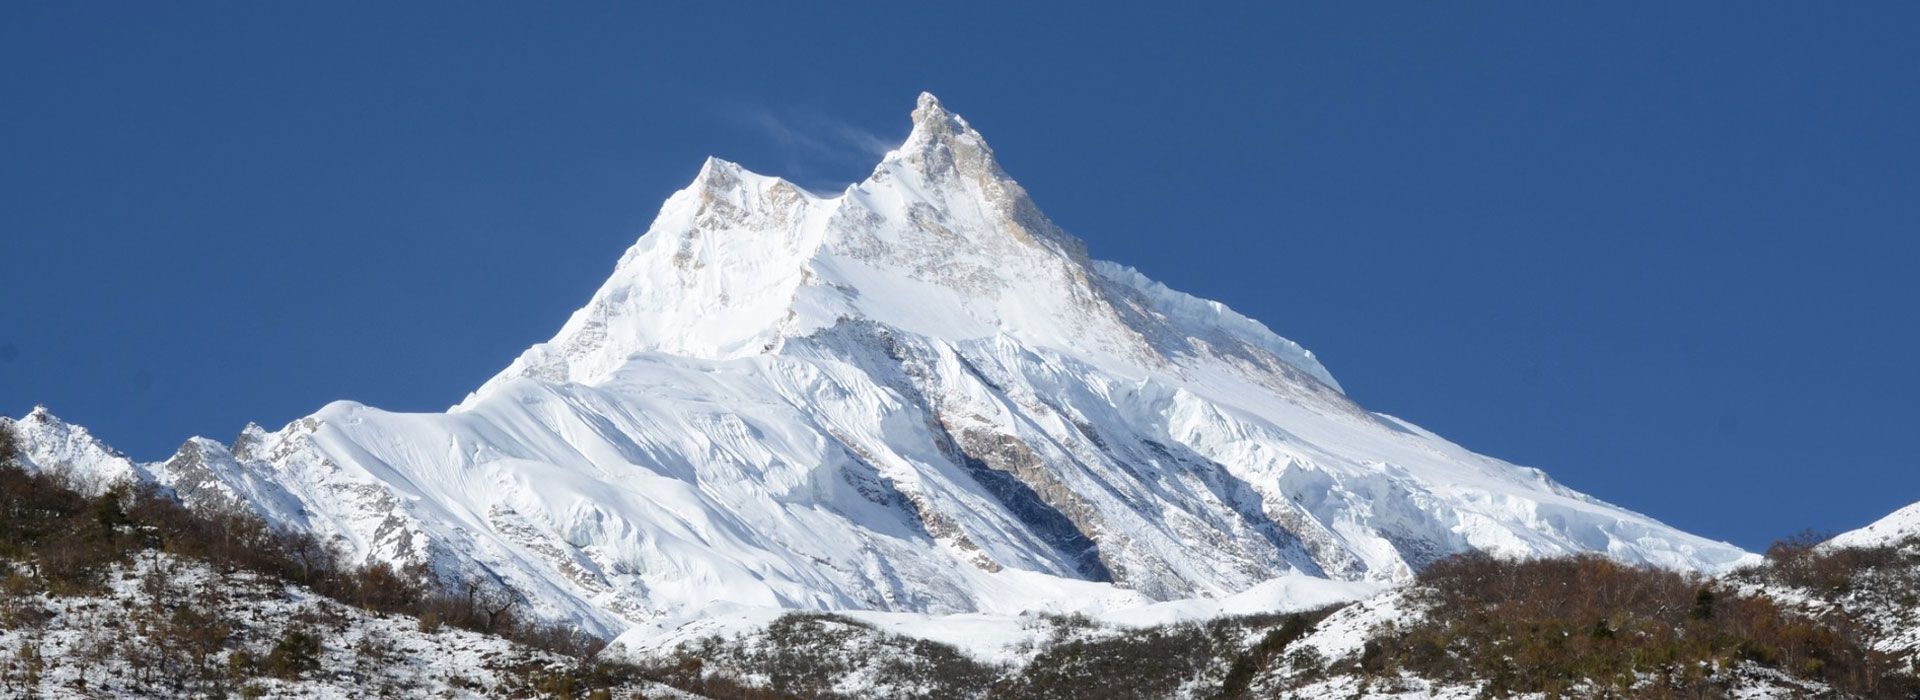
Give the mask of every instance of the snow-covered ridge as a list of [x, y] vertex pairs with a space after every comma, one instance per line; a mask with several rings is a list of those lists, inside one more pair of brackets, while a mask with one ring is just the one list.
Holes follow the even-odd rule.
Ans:
[[1915, 503], [1900, 509], [1864, 527], [1836, 535], [1822, 545], [1830, 547], [1853, 547], [1866, 548], [1892, 545], [1909, 538], [1920, 537], [1920, 503]]
[[1193, 352], [1194, 330], [1211, 333], [1220, 353], [1240, 352], [1243, 345], [1337, 389], [1332, 377], [1310, 353], [1221, 305], [1173, 292], [1125, 267], [1088, 260], [1084, 244], [1051, 223], [1018, 185], [999, 168], [983, 136], [924, 93], [913, 115], [914, 128], [902, 146], [887, 154], [870, 178], [831, 198], [817, 197], [782, 179], [753, 173], [736, 164], [709, 158], [691, 185], [670, 197], [647, 233], [623, 256], [609, 280], [552, 340], [534, 346], [461, 405], [467, 406], [516, 376], [591, 384], [603, 380], [639, 351], [725, 360], [763, 353], [849, 318], [861, 318], [955, 342], [1000, 337], [1070, 351], [1091, 350], [1149, 364], [1172, 352]]
[[365, 559], [424, 563], [443, 575], [488, 577], [525, 593], [538, 611], [606, 632], [710, 609], [754, 607], [1016, 615], [1029, 610], [1111, 611], [1191, 598], [1228, 598], [1278, 578], [1393, 584], [1440, 556], [1472, 548], [1522, 556], [1598, 551], [1630, 561], [1718, 571], [1753, 556], [1570, 491], [1536, 471], [1493, 460], [1353, 403], [1311, 352], [1222, 305], [1172, 291], [1127, 267], [1092, 261], [1083, 243], [1048, 221], [971, 125], [923, 94], [910, 136], [863, 181], [830, 198], [711, 159], [691, 185], [670, 197], [600, 290], [549, 341], [533, 346], [449, 413], [403, 414], [340, 401], [274, 432], [249, 430], [231, 446], [196, 440], [166, 464], [136, 465], [32, 417], [22, 422], [33, 461], [153, 480], [255, 510], [274, 522], [310, 530]]

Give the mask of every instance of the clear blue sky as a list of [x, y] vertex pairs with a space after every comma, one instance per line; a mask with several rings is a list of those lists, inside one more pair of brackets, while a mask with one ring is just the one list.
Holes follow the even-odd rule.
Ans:
[[140, 458], [162, 458], [192, 433], [228, 439], [249, 419], [274, 428], [341, 397], [399, 410], [441, 410], [561, 324], [589, 295], [668, 194], [688, 182], [708, 153], [821, 187], [858, 179], [871, 167], [873, 144], [903, 138], [915, 93], [930, 89], [981, 129], [1046, 210], [1102, 257], [1130, 263], [1176, 288], [1224, 301], [1316, 351], [1363, 405], [1416, 421], [1478, 451], [1546, 469], [1567, 484], [1694, 531], [1755, 548], [1799, 529], [1845, 530], [1920, 498], [1916, 305], [1920, 300], [1920, 3], [1367, 3], [1364, 7], [1122, 10], [1103, 3], [1062, 10], [946, 3], [832, 3], [808, 12], [679, 4], [440, 3], [8, 3], [0, 6], [0, 377], [0, 411], [16, 416], [42, 402]]

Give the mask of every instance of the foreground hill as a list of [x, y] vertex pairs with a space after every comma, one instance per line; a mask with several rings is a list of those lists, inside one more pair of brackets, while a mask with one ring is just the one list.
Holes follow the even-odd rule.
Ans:
[[1909, 541], [1902, 550], [1835, 554], [1784, 546], [1767, 562], [1718, 579], [1622, 564], [1592, 555], [1518, 562], [1469, 553], [1435, 563], [1412, 584], [1364, 600], [1297, 612], [1231, 616], [1172, 624], [1126, 625], [1080, 616], [1034, 616], [1007, 626], [968, 621], [932, 635], [884, 615], [791, 613], [750, 625], [723, 625], [673, 639], [623, 638], [609, 653], [675, 672], [682, 678], [711, 677], [807, 698], [1196, 698], [1848, 698], [1920, 699], [1920, 650], [1915, 643], [1915, 595], [1920, 592], [1920, 541]]
[[1837, 535], [1824, 542], [1827, 547], [1872, 548], [1894, 545], [1920, 536], [1920, 503], [1915, 503], [1898, 510], [1864, 527]]
[[[434, 591], [414, 575], [382, 565], [354, 570], [302, 533], [272, 530], [251, 515], [188, 510], [167, 494], [126, 481], [86, 485], [20, 468], [10, 430], [0, 425], [0, 696], [14, 698], [271, 697], [275, 698], [552, 697], [692, 697], [653, 681], [633, 667], [594, 662], [600, 642], [575, 631], [532, 623], [502, 591], [476, 585], [453, 591]], [[75, 486], [100, 486], [93, 496]]]

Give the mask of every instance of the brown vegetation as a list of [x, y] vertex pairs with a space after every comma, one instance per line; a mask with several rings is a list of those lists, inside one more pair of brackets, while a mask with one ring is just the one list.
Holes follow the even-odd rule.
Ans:
[[1419, 591], [1431, 611], [1417, 621], [1369, 640], [1358, 662], [1364, 673], [1383, 678], [1405, 671], [1423, 678], [1455, 682], [1485, 682], [1488, 694], [1541, 693], [1556, 697], [1720, 697], [1730, 680], [1729, 674], [1743, 662], [1775, 669], [1860, 697], [1908, 698], [1915, 692], [1915, 679], [1901, 674], [1889, 657], [1866, 648], [1842, 628], [1784, 611], [1768, 597], [1744, 595], [1697, 577], [1670, 571], [1625, 565], [1594, 555], [1510, 562], [1481, 554], [1464, 554], [1440, 561], [1421, 574]]
[[1857, 594], [1867, 594], [1884, 597], [1892, 604], [1909, 609], [1920, 607], [1920, 539], [1910, 538], [1905, 542], [1875, 547], [1819, 547], [1828, 538], [1812, 532], [1804, 532], [1771, 545], [1767, 553], [1768, 565], [1751, 572], [1764, 581], [1806, 591], [1826, 599], [1832, 599]]

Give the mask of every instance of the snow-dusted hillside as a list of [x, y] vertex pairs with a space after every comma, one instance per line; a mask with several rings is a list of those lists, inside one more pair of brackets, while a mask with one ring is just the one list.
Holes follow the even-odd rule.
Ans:
[[[149, 551], [109, 573], [107, 590], [91, 595], [8, 595], [0, 631], [0, 693], [8, 697], [60, 699], [77, 698], [226, 697], [328, 699], [383, 697], [487, 698], [544, 696], [534, 685], [543, 678], [563, 676], [581, 660], [518, 645], [502, 638], [449, 627], [432, 628], [409, 616], [374, 614], [251, 572], [221, 572], [201, 562]], [[278, 676], [264, 667], [295, 634], [311, 641], [311, 668]], [[694, 698], [698, 696], [636, 678], [623, 684], [621, 697]]]
[[1092, 260], [1083, 244], [1051, 223], [999, 165], [979, 132], [923, 94], [910, 136], [863, 181], [829, 198], [716, 159], [670, 200], [597, 294], [561, 328], [447, 413], [403, 414], [340, 401], [274, 432], [249, 427], [231, 446], [196, 439], [165, 464], [134, 464], [43, 412], [19, 422], [32, 464], [165, 482], [193, 500], [237, 505], [336, 542], [359, 559], [425, 563], [444, 575], [492, 578], [528, 595], [539, 612], [605, 633], [714, 606], [1005, 614], [1037, 609], [1107, 611], [1178, 599], [1231, 596], [1278, 577], [1395, 584], [1440, 556], [1471, 549], [1526, 556], [1597, 551], [1631, 562], [1720, 571], [1752, 556], [1564, 488], [1541, 472], [1478, 455], [1415, 426], [1356, 406], [1312, 353], [1221, 305], [1175, 292], [1122, 265]]
[[1920, 503], [1916, 503], [1895, 511], [1881, 519], [1861, 528], [1836, 535], [1826, 542], [1824, 546], [1837, 547], [1881, 547], [1894, 545], [1910, 538], [1920, 537]]

